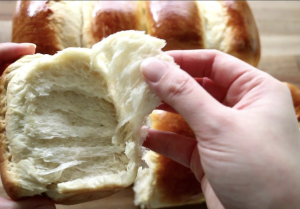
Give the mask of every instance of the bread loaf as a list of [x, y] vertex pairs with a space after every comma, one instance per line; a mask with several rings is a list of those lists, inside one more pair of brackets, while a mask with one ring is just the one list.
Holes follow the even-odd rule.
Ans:
[[140, 130], [145, 118], [160, 102], [159, 98], [152, 92], [144, 81], [140, 71], [140, 65], [143, 59], [150, 57], [156, 57], [174, 63], [172, 58], [161, 51], [165, 44], [165, 41], [134, 31], [124, 31], [110, 36], [90, 49], [69, 48], [59, 52], [53, 56], [39, 54], [26, 56], [8, 67], [2, 76], [0, 81], [1, 113], [0, 118], [1, 124], [0, 137], [1, 149], [0, 154], [1, 168], [1, 175], [4, 187], [9, 196], [14, 200], [27, 196], [42, 195], [52, 198], [56, 203], [67, 204], [74, 204], [101, 198], [112, 194], [132, 184], [135, 179], [139, 162]]
[[247, 2], [243, 1], [120, 1], [34, 1], [18, 1], [13, 18], [12, 42], [29, 42], [37, 44], [37, 53], [53, 54], [58, 51], [68, 47], [90, 47], [104, 38], [116, 32], [124, 30], [142, 30], [153, 36], [166, 40], [167, 44], [163, 50], [186, 49], [217, 49], [237, 57], [257, 67], [260, 56], [260, 44], [258, 32], [253, 16]]
[[[260, 56], [260, 42], [257, 28], [251, 10], [246, 1], [136, 1], [116, 2], [94, 1], [78, 1], [81, 20], [67, 21], [69, 25], [79, 25], [79, 31], [71, 34], [79, 38], [81, 47], [90, 47], [107, 36], [121, 30], [141, 30], [153, 36], [166, 40], [167, 44], [162, 50], [195, 49], [217, 49], [235, 56], [252, 65], [257, 67]], [[200, 190], [200, 186], [193, 177], [190, 170], [164, 157], [153, 152], [149, 152], [145, 157], [150, 169], [144, 169], [139, 176], [135, 185], [135, 204], [144, 207], [151, 207], [155, 208], [180, 205], [201, 202], [203, 198]], [[17, 5], [15, 14], [13, 18], [13, 42], [31, 42], [37, 44], [37, 52], [52, 54], [63, 48], [50, 48], [55, 46], [68, 47], [73, 47], [73, 45], [60, 45], [61, 34], [53, 20], [60, 20], [64, 22], [65, 18], [75, 18], [73, 13], [65, 12], [71, 8], [73, 3], [68, 4], [63, 1], [44, 2], [35, 7], [30, 5], [35, 5], [34, 1], [20, 1]], [[150, 116], [154, 127], [161, 130], [185, 133], [187, 129], [184, 121], [181, 116], [165, 112], [155, 112]], [[50, 24], [52, 29], [47, 36], [40, 36], [39, 28], [47, 28]], [[65, 15], [60, 16], [53, 8], [53, 4], [64, 4], [60, 11]], [[47, 8], [52, 15], [38, 15], [44, 13], [42, 8]], [[177, 172], [170, 177], [170, 171], [175, 168]], [[32, 28], [30, 34], [26, 32], [27, 28]], [[29, 21], [16, 21], [21, 18]], [[189, 185], [188, 188], [183, 188], [182, 185]], [[169, 185], [181, 185], [177, 187]]]

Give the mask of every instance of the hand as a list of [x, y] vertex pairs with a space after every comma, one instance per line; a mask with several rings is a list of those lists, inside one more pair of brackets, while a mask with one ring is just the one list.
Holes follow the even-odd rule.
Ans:
[[[167, 105], [161, 106], [166, 110], [175, 111], [182, 115], [195, 133], [196, 139], [187, 138], [171, 133], [149, 130], [144, 146], [153, 150], [191, 168], [200, 183], [209, 208], [273, 208], [299, 208], [300, 202], [300, 135], [290, 92], [286, 85], [267, 74], [229, 55], [213, 50], [195, 50], [191, 51], [174, 51], [168, 52], [180, 66], [182, 70], [165, 62], [150, 58], [142, 63], [141, 70], [147, 83]], [[198, 78], [199, 83], [191, 77]]]
[[[0, 71], [1, 75], [7, 66], [15, 61], [25, 55], [34, 54], [35, 52], [35, 45], [33, 44], [25, 43], [21, 44], [9, 43], [1, 43], [0, 46]], [[50, 208], [55, 209], [55, 205], [54, 204], [50, 199], [42, 197], [36, 197], [28, 198], [18, 201], [13, 201], [7, 198], [1, 197], [0, 198], [0, 209], [35, 209], [39, 208], [42, 209], [46, 209]]]
[[0, 75], [1, 75], [8, 65], [14, 62], [18, 59], [25, 55], [27, 55], [34, 54], [36, 46], [34, 44], [28, 43], [17, 44], [15, 43], [0, 43]]

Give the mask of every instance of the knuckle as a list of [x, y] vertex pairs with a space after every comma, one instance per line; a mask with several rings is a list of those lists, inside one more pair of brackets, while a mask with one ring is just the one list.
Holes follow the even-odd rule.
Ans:
[[193, 88], [191, 84], [192, 83], [190, 78], [186, 75], [182, 74], [182, 75], [173, 76], [170, 80], [167, 88], [168, 96], [171, 100], [173, 100], [177, 98], [183, 96], [181, 95], [186, 95], [190, 94], [193, 90]]

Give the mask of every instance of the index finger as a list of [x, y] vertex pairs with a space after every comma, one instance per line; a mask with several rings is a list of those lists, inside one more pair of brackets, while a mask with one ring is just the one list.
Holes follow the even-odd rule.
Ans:
[[243, 74], [250, 72], [249, 79], [256, 76], [262, 72], [250, 65], [232, 56], [217, 50], [205, 50], [180, 50], [168, 51], [167, 53], [174, 58], [175, 62], [185, 71], [193, 77], [200, 78], [205, 77], [209, 78], [219, 85], [225, 88], [229, 88], [233, 82], [239, 78]]
[[34, 54], [36, 46], [34, 44], [28, 43], [23, 43], [19, 44], [15, 43], [1, 43], [0, 46], [0, 65], [5, 65], [3, 64], [11, 63], [15, 61], [22, 56], [30, 54]]

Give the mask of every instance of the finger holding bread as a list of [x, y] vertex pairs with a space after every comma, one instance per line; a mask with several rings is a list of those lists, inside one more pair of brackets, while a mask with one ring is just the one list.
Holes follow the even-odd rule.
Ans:
[[0, 75], [2, 75], [2, 74], [5, 69], [9, 64], [14, 62], [18, 59], [25, 55], [27, 55], [34, 54], [36, 46], [34, 44], [28, 43], [17, 44], [15, 43], [0, 43]]

